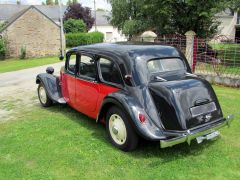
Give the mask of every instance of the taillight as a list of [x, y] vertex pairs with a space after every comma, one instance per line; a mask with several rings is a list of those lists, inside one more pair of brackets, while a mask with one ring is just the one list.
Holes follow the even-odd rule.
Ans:
[[139, 120], [142, 124], [143, 123], [146, 121], [145, 115], [141, 113], [139, 113]]

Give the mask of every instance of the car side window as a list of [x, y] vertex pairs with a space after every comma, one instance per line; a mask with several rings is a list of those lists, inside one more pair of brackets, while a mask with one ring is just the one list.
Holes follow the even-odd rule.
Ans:
[[95, 62], [92, 57], [84, 55], [81, 55], [81, 57], [79, 67], [79, 75], [86, 78], [95, 80], [96, 78], [97, 72]]
[[76, 54], [71, 54], [73, 55], [70, 55], [67, 65], [67, 69], [70, 73], [74, 74], [76, 69], [76, 58], [77, 58]]
[[99, 61], [101, 73], [103, 80], [106, 82], [117, 84], [123, 84], [123, 83], [120, 72], [118, 68], [117, 64], [112, 61], [108, 59], [102, 58], [100, 58]]

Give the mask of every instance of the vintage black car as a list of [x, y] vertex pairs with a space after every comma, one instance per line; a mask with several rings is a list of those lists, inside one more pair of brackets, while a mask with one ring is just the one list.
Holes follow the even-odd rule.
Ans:
[[61, 70], [60, 77], [52, 75], [53, 71], [52, 67], [47, 69], [47, 73], [39, 74], [36, 79], [36, 83], [39, 84], [38, 89], [39, 100], [44, 107], [48, 107], [54, 103], [66, 103], [75, 109], [98, 121], [106, 124], [106, 130], [113, 145], [125, 151], [130, 151], [136, 148], [140, 137], [152, 141], [159, 141], [161, 148], [169, 147], [186, 141], [189, 145], [192, 140], [197, 140], [198, 144], [205, 140], [213, 139], [219, 135], [218, 129], [228, 124], [233, 117], [224, 118], [220, 105], [212, 87], [206, 80], [200, 78], [193, 74], [185, 57], [180, 51], [173, 47], [153, 44], [121, 43], [112, 44], [104, 43], [100, 44], [90, 45], [73, 48], [67, 52], [65, 65]]

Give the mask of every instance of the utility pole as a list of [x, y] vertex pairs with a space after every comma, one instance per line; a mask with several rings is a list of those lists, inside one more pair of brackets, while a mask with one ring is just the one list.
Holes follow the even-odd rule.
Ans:
[[96, 0], [94, 0], [94, 12], [95, 24], [94, 22], [95, 26], [95, 33], [97, 31], [96, 18]]
[[60, 24], [60, 32], [61, 30], [60, 35], [61, 50], [61, 53], [59, 59], [62, 60], [64, 59], [64, 39], [63, 24], [62, 9], [62, 0], [59, 0], [59, 10]]

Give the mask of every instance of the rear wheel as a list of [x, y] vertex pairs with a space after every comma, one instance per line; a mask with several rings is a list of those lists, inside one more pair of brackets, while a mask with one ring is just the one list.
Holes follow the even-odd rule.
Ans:
[[46, 90], [43, 84], [41, 82], [38, 87], [38, 97], [40, 102], [43, 107], [48, 107], [52, 105], [53, 103], [53, 102], [49, 97], [46, 92]]
[[124, 151], [131, 151], [135, 149], [136, 149], [138, 142], [138, 136], [132, 126], [130, 122], [130, 120], [127, 114], [121, 109], [115, 106], [110, 108], [107, 114], [106, 121], [107, 119], [106, 125], [106, 129], [111, 142], [113, 145]]

